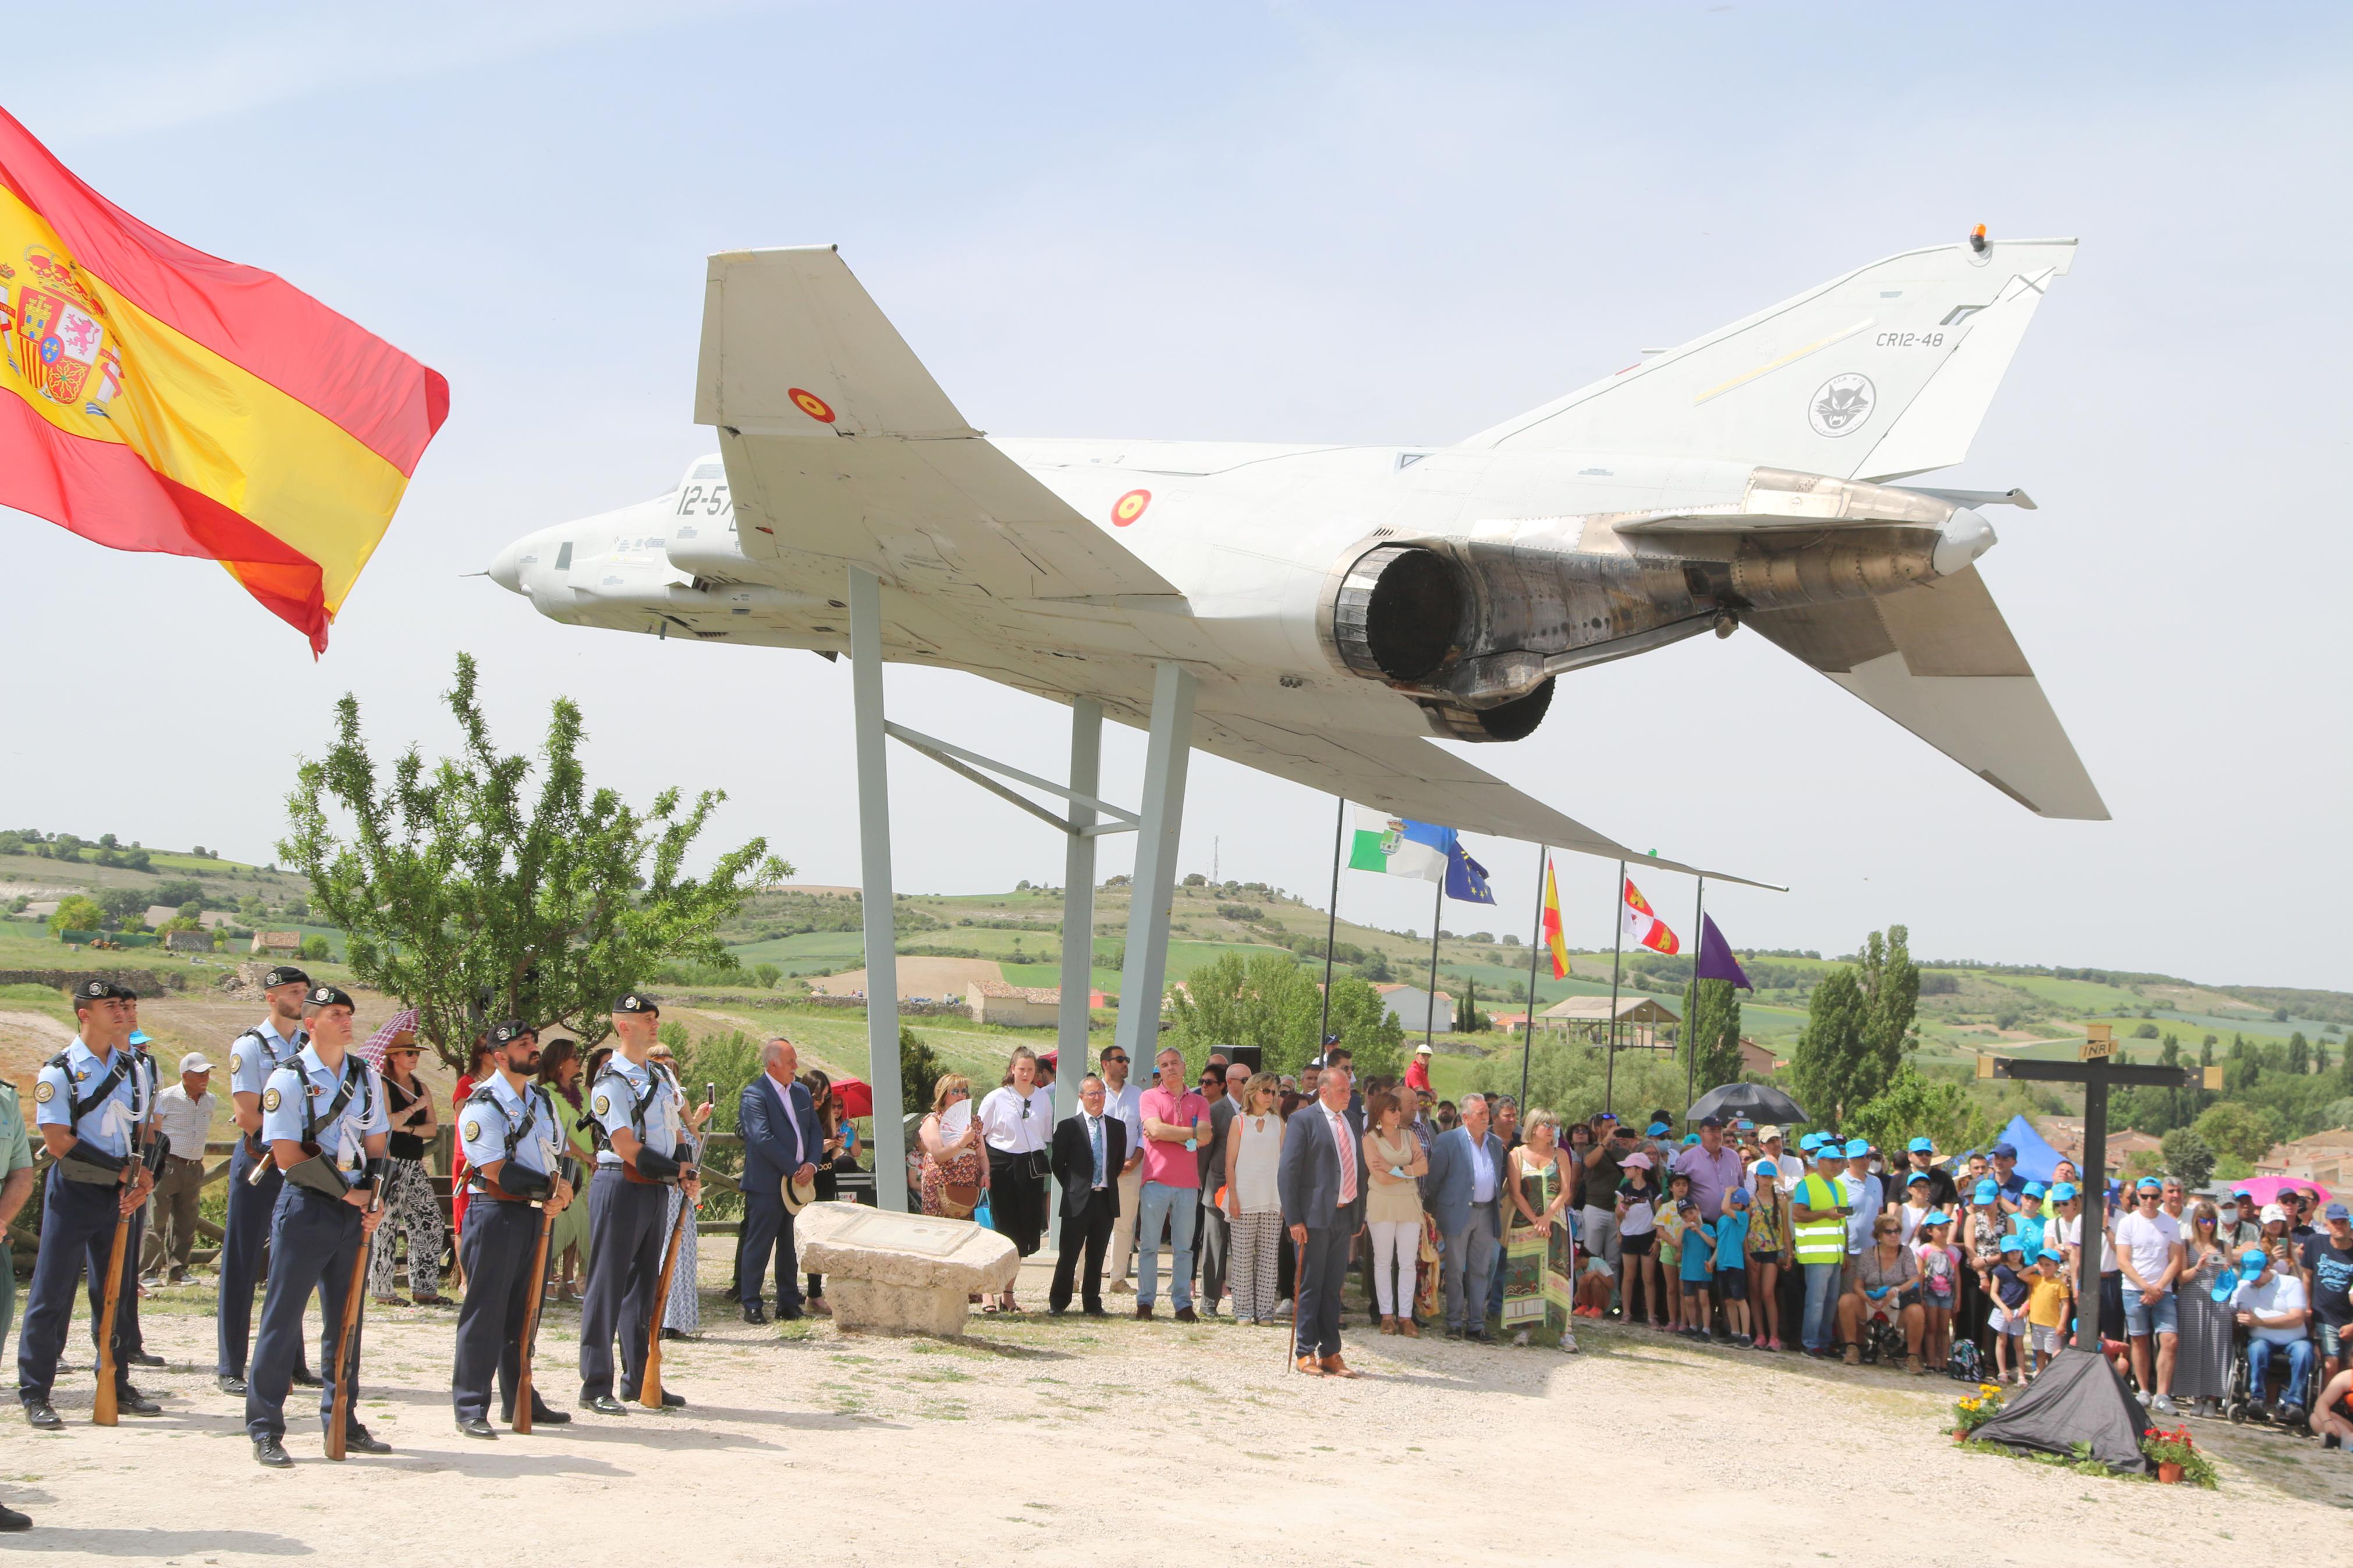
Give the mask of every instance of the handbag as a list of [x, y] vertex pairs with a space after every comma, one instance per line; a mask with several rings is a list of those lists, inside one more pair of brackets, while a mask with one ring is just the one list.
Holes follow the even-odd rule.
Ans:
[[942, 1208], [946, 1216], [960, 1219], [971, 1217], [981, 1204], [983, 1189], [976, 1184], [945, 1184], [942, 1189]]

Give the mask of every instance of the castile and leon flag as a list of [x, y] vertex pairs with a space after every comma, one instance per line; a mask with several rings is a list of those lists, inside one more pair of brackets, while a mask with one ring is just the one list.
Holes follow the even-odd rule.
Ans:
[[219, 562], [255, 599], [323, 651], [331, 623], [385, 531], [422, 454], [447, 415], [449, 395], [443, 377], [271, 274], [201, 253], [139, 221], [83, 184], [18, 121], [0, 110], [0, 504], [45, 519], [108, 548], [195, 556]]
[[1628, 942], [1669, 955], [1680, 952], [1678, 937], [1656, 914], [1629, 878], [1624, 880], [1622, 889], [1624, 929]]

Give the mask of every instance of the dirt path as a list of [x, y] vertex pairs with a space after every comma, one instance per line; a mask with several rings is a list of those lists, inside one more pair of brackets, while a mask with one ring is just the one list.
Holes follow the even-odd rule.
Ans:
[[[2353, 1463], [2306, 1443], [2226, 1433], [2221, 1494], [2106, 1480], [1954, 1449], [1937, 1428], [1956, 1385], [1672, 1342], [1641, 1331], [1588, 1331], [1583, 1355], [1349, 1336], [1360, 1383], [1314, 1382], [1283, 1373], [1282, 1331], [1034, 1316], [981, 1319], [962, 1342], [843, 1337], [828, 1322], [753, 1329], [709, 1293], [702, 1338], [667, 1348], [667, 1381], [692, 1403], [683, 1413], [596, 1418], [484, 1444], [454, 1434], [447, 1398], [451, 1317], [414, 1309], [372, 1314], [362, 1415], [396, 1452], [332, 1467], [321, 1459], [317, 1423], [290, 1409], [295, 1471], [267, 1473], [251, 1464], [237, 1403], [211, 1388], [209, 1293], [174, 1291], [150, 1304], [148, 1339], [174, 1364], [141, 1379], [168, 1414], [107, 1431], [88, 1426], [88, 1370], [60, 1381], [65, 1432], [0, 1436], [0, 1493], [39, 1522], [5, 1548], [53, 1560], [230, 1565], [294, 1558], [474, 1568], [490, 1553], [626, 1563], [891, 1565], [1022, 1561], [1108, 1568], [1182, 1561], [1256, 1564], [1556, 1563], [1615, 1541], [1657, 1561], [1780, 1563], [2042, 1563], [2063, 1542], [2072, 1562], [2306, 1561], [2353, 1505]], [[552, 1307], [540, 1366], [551, 1398], [574, 1405], [576, 1310]], [[2036, 1527], [1994, 1543], [1951, 1522], [1956, 1488]], [[706, 1288], [724, 1280], [728, 1247], [714, 1238], [703, 1252]], [[1022, 1295], [1042, 1304], [1045, 1273], [1032, 1264]]]

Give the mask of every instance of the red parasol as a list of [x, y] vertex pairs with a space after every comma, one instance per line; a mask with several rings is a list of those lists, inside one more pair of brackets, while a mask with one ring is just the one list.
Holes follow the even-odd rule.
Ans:
[[830, 1088], [843, 1117], [850, 1121], [873, 1115], [873, 1094], [871, 1085], [860, 1079], [845, 1078], [834, 1080]]

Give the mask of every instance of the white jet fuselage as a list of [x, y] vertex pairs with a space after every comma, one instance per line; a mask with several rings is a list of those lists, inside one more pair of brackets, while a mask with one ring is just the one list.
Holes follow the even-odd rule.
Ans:
[[[1553, 676], [1710, 629], [1727, 632], [1750, 612], [1896, 591], [1966, 567], [1994, 538], [1977, 512], [1920, 492], [1729, 462], [1616, 454], [1000, 437], [991, 442], [1079, 515], [1093, 519], [1180, 591], [1183, 610], [1066, 602], [1030, 605], [1039, 648], [1119, 658], [1139, 652], [1137, 628], [1166, 656], [1208, 661], [1229, 700], [1275, 720], [1296, 716], [1307, 700], [1349, 728], [1418, 703], [1434, 733], [1467, 740], [1519, 738], [1487, 731], [1479, 716], [1535, 696]], [[839, 653], [848, 647], [838, 567], [821, 557], [744, 541], [722, 463], [704, 458], [664, 498], [532, 534], [501, 552], [491, 574], [552, 618], [579, 625]], [[1455, 616], [1444, 626], [1427, 597], [1397, 607], [1415, 624], [1372, 630], [1423, 637], [1427, 658], [1386, 663], [1343, 623], [1350, 569], [1382, 550], [1430, 552]], [[953, 578], [955, 552], [910, 517], [888, 521], [912, 542], [904, 565]]]

